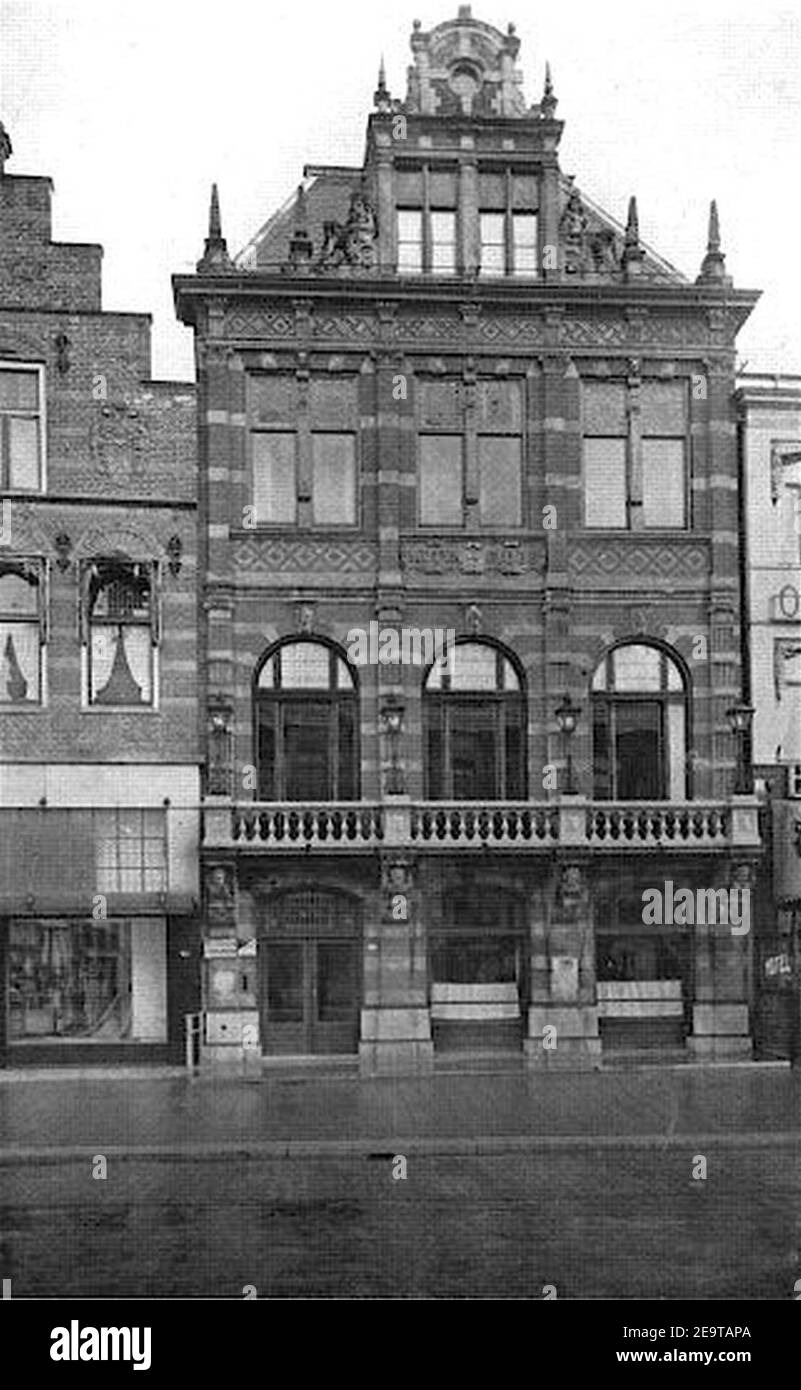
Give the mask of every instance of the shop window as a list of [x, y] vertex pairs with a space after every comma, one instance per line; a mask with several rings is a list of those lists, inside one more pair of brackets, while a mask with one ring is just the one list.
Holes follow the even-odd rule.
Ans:
[[612, 648], [594, 672], [592, 691], [594, 794], [597, 800], [684, 800], [687, 795], [687, 695], [683, 673], [677, 663], [662, 649], [642, 643], [631, 643]]
[[146, 707], [155, 705], [156, 654], [158, 641], [156, 565], [110, 559], [93, 562], [84, 570], [82, 588], [82, 620], [86, 675], [87, 704], [100, 707]]
[[166, 931], [163, 919], [110, 919], [106, 921], [59, 919], [11, 920], [8, 937], [8, 1033], [10, 1043], [60, 1042], [109, 1043], [166, 1040]]
[[526, 797], [526, 704], [521, 677], [509, 656], [492, 645], [474, 642], [458, 642], [444, 659], [434, 664], [427, 675], [424, 691], [424, 719], [426, 762], [426, 793], [428, 800], [518, 800]]
[[42, 703], [42, 655], [45, 636], [45, 618], [42, 588], [43, 571], [36, 563], [23, 561], [0, 561], [0, 705], [28, 705]]
[[36, 366], [0, 363], [0, 490], [34, 492], [41, 491], [43, 484], [43, 456], [44, 434], [43, 411], [43, 369]]
[[258, 671], [254, 695], [259, 791], [259, 798], [268, 801], [351, 801], [359, 797], [358, 744], [358, 699], [354, 672], [336, 648], [309, 639], [284, 643], [270, 654]]

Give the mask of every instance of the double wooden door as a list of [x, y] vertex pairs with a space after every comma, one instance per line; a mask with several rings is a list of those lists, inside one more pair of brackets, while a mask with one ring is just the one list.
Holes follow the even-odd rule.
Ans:
[[264, 1053], [307, 1054], [355, 1052], [358, 1046], [361, 993], [361, 942], [359, 937], [321, 937], [312, 938], [262, 938], [259, 945], [259, 961], [262, 1045]]

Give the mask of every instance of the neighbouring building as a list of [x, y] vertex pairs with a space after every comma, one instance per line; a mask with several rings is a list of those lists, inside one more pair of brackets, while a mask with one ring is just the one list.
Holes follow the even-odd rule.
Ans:
[[150, 380], [150, 320], [147, 314], [104, 312], [101, 307], [101, 247], [52, 240], [50, 179], [9, 173], [10, 139], [0, 125], [0, 1001], [0, 1060], [7, 1064], [165, 1059], [182, 1055], [183, 1015], [196, 1009], [199, 972], [197, 943], [198, 763], [196, 712], [196, 532], [195, 387]]
[[788, 1055], [799, 1006], [793, 990], [793, 957], [801, 930], [801, 376], [743, 374], [737, 381], [743, 478], [742, 500], [745, 541], [745, 642], [748, 655], [749, 696], [754, 708], [752, 764], [766, 801], [765, 827], [773, 868], [773, 908], [768, 929], [757, 937], [755, 967], [755, 1032], [760, 1056]]
[[[751, 1054], [751, 967], [765, 885], [758, 811], [747, 768], [747, 678], [743, 667], [735, 339], [758, 294], [734, 288], [723, 261], [716, 208], [697, 214], [708, 237], [697, 280], [690, 282], [641, 242], [634, 198], [622, 224], [599, 209], [559, 167], [560, 120], [550, 72], [539, 103], [527, 104], [517, 66], [519, 38], [474, 19], [466, 6], [427, 33], [415, 23], [406, 98], [393, 98], [380, 71], [361, 167], [307, 167], [299, 190], [233, 259], [226, 248], [216, 188], [198, 273], [173, 278], [178, 317], [195, 330], [198, 380], [202, 704], [205, 743], [202, 847], [205, 1039], [211, 1060], [349, 1053], [367, 1070], [422, 1065], [448, 1049], [516, 1048], [535, 1066], [595, 1064], [605, 1050], [651, 1046], [704, 1059]], [[723, 909], [750, 896], [750, 921], [735, 931]], [[453, 648], [432, 659], [431, 634], [453, 630]], [[658, 893], [662, 925], [645, 912]]]

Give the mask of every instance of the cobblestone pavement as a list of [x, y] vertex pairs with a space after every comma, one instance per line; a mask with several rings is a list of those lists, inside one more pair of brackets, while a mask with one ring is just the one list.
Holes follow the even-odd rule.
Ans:
[[243, 1298], [251, 1285], [259, 1298], [543, 1298], [551, 1285], [559, 1298], [789, 1300], [801, 1271], [801, 1167], [797, 1150], [706, 1146], [707, 1179], [692, 1179], [698, 1145], [683, 1148], [625, 1147], [618, 1150], [461, 1156], [408, 1155], [405, 1178], [394, 1178], [398, 1156], [305, 1158], [289, 1160], [197, 1159], [191, 1161], [109, 1160], [106, 1180], [92, 1179], [89, 1158], [54, 1167], [23, 1164], [4, 1171], [0, 1273], [12, 1279], [12, 1297]]

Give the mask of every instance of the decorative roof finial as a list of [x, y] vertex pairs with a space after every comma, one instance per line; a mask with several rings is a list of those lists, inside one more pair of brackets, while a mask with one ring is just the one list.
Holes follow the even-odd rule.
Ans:
[[639, 226], [637, 202], [636, 197], [632, 196], [629, 201], [627, 221], [625, 232], [624, 248], [622, 255], [622, 265], [627, 277], [635, 276], [639, 274], [644, 255], [639, 238]]
[[731, 277], [726, 273], [725, 262], [725, 256], [721, 250], [721, 243], [719, 219], [716, 201], [711, 200], [709, 216], [707, 250], [702, 263], [700, 273], [695, 283], [714, 283], [730, 285], [732, 281]]
[[373, 96], [375, 110], [380, 113], [389, 113], [392, 108], [392, 103], [391, 96], [386, 83], [386, 75], [384, 58], [382, 54], [380, 61], [377, 86]]
[[545, 71], [545, 77], [543, 95], [540, 104], [540, 109], [542, 116], [546, 119], [551, 119], [555, 112], [558, 102], [554, 92], [551, 71], [549, 62], [546, 62]]
[[313, 256], [313, 243], [308, 230], [308, 224], [306, 198], [304, 187], [301, 183], [298, 187], [295, 205], [295, 224], [289, 246], [289, 264], [293, 270], [302, 272], [308, 270]]
[[213, 273], [220, 270], [229, 270], [233, 268], [228, 252], [226, 241], [222, 234], [221, 218], [217, 183], [212, 183], [209, 212], [208, 235], [205, 240], [203, 256], [197, 264], [197, 273]]
[[13, 148], [10, 138], [2, 121], [0, 121], [0, 178], [5, 173], [4, 167], [6, 162], [13, 152]]

